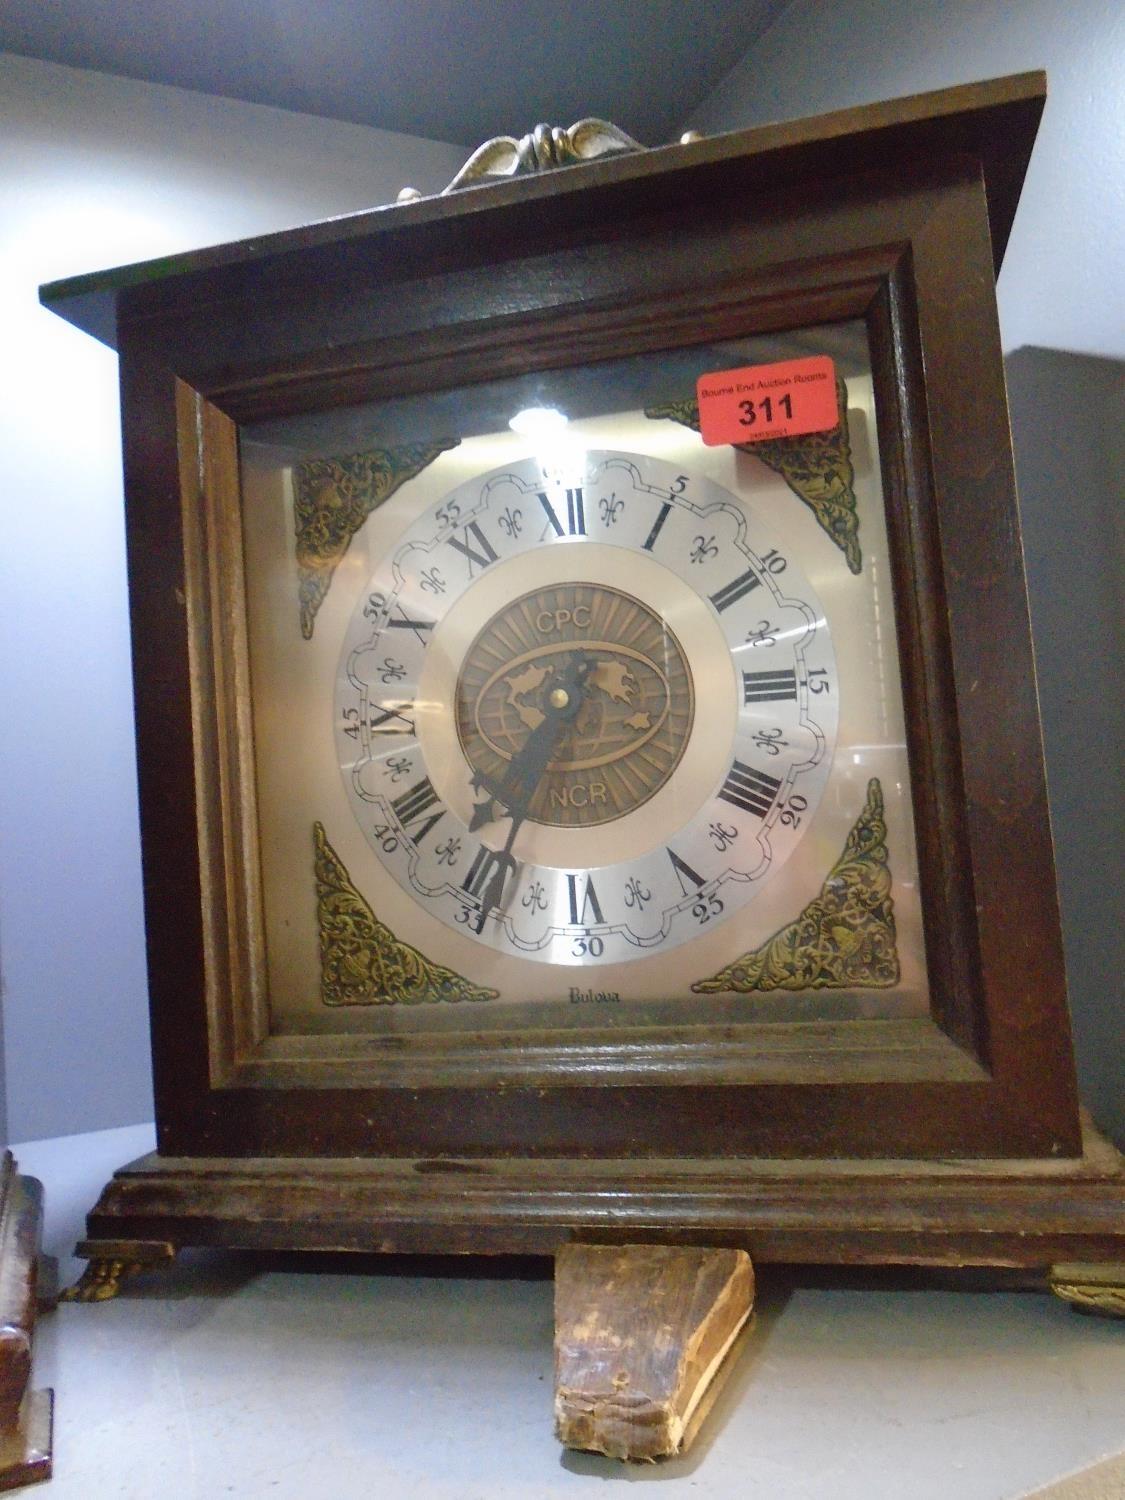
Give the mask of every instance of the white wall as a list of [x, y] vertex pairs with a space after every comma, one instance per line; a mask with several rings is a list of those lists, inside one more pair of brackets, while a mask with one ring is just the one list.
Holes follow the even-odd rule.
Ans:
[[124, 564], [116, 355], [38, 306], [37, 286], [44, 281], [281, 228], [393, 200], [404, 183], [428, 192], [443, 187], [464, 160], [463, 148], [0, 54], [0, 507], [0, 974], [7, 1073], [8, 1139], [29, 1139], [138, 1122], [152, 1118]]
[[708, 134], [1043, 67], [1047, 69], [1049, 97], [997, 289], [1008, 373], [1071, 1003], [1083, 1093], [1100, 1122], [1125, 1145], [1125, 1027], [1121, 1023], [1125, 945], [1120, 891], [1125, 887], [1125, 781], [1121, 775], [1125, 722], [1120, 663], [1125, 657], [1121, 434], [1125, 421], [1125, 64], [1125, 6], [1109, 0], [795, 0], [688, 122]]
[[695, 113], [689, 124], [709, 134], [1039, 68], [1047, 70], [1049, 97], [999, 283], [1000, 316], [1005, 349], [1032, 345], [1121, 358], [1125, 351], [1125, 8], [1116, 0], [888, 0], [794, 0], [737, 67]]

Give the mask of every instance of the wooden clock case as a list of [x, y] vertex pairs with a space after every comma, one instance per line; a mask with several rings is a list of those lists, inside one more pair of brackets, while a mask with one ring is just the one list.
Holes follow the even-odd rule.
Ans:
[[[120, 352], [143, 855], [159, 1151], [116, 1174], [89, 1218], [87, 1251], [101, 1267], [103, 1292], [118, 1272], [191, 1245], [393, 1251], [551, 1252], [572, 1237], [746, 1247], [757, 1260], [1021, 1266], [1120, 1260], [1125, 1237], [1120, 1159], [1082, 1121], [1077, 1101], [994, 287], [1045, 95], [1041, 74], [1022, 76], [517, 178], [44, 288], [45, 303]], [[697, 1030], [670, 1037], [482, 1038], [475, 1048], [441, 1052], [415, 1044], [349, 1061], [272, 1036], [258, 970], [253, 801], [248, 785], [249, 704], [239, 560], [239, 424], [689, 344], [845, 319], [865, 320], [872, 357], [919, 848], [932, 1013], [927, 1019]]]

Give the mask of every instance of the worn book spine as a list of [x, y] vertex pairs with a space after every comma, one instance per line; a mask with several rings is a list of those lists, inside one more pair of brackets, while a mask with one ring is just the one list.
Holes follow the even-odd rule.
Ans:
[[6, 1150], [0, 1163], [0, 1489], [8, 1489], [51, 1477], [51, 1392], [29, 1392], [37, 1298], [37, 1273], [42, 1221], [42, 1189], [35, 1179], [19, 1175], [11, 1153]]

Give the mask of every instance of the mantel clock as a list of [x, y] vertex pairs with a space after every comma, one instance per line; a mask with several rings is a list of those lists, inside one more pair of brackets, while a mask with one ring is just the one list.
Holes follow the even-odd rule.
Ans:
[[1115, 1154], [1084, 1128], [1077, 1105], [994, 289], [1044, 96], [1040, 75], [1027, 76], [647, 151], [599, 122], [487, 145], [443, 195], [44, 289], [46, 304], [120, 351], [142, 825], [159, 1151], [117, 1174], [88, 1220], [93, 1294], [107, 1293], [120, 1271], [193, 1244], [344, 1250], [550, 1252], [572, 1239], [732, 1246], [769, 1260], [1054, 1267], [1122, 1258], [1121, 1175]]

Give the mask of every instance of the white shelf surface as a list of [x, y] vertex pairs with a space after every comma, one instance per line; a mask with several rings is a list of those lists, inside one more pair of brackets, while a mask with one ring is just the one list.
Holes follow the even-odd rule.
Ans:
[[[552, 1290], [550, 1280], [348, 1272], [346, 1258], [325, 1269], [262, 1268], [254, 1259], [186, 1252], [171, 1270], [136, 1281], [111, 1303], [61, 1306], [38, 1322], [33, 1385], [56, 1389], [55, 1474], [43, 1500], [387, 1500], [532, 1500], [598, 1495], [601, 1481], [652, 1486], [661, 1500], [1014, 1500], [1125, 1447], [1125, 1325], [1078, 1315], [1046, 1295], [779, 1285], [765, 1268], [757, 1329], [693, 1451], [683, 1459], [637, 1468], [562, 1450], [552, 1436]], [[69, 1255], [87, 1212], [112, 1170], [153, 1147], [151, 1126], [13, 1146], [21, 1170], [45, 1182], [45, 1250], [58, 1256], [64, 1285], [81, 1267]]]

